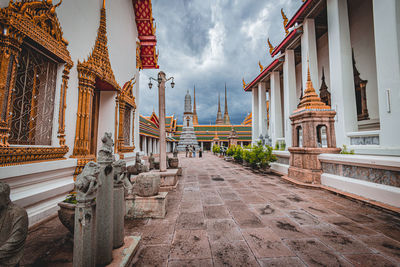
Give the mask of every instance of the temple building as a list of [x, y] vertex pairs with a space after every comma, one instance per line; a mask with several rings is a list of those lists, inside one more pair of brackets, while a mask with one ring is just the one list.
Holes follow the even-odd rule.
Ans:
[[95, 161], [104, 132], [111, 132], [115, 143], [115, 153], [119, 158], [123, 158], [131, 165], [134, 160], [134, 152], [139, 150], [139, 113], [138, 106], [140, 69], [158, 69], [158, 55], [156, 49], [156, 32], [150, 0], [121, 1], [89, 0], [50, 1], [16, 0], [0, 2], [0, 67], [0, 180], [11, 185], [11, 200], [28, 211], [30, 227], [57, 213], [58, 205], [74, 187], [74, 176], [80, 173], [84, 165], [90, 161]]
[[[167, 152], [172, 152], [177, 146], [178, 150], [181, 142], [181, 151], [183, 151], [187, 144], [197, 145], [203, 149], [203, 151], [211, 150], [213, 144], [227, 147], [233, 143], [237, 145], [245, 146], [251, 144], [251, 114], [248, 115], [241, 124], [233, 125], [230, 122], [226, 93], [226, 85], [225, 87], [225, 110], [223, 119], [220, 107], [217, 116], [221, 117], [221, 123], [212, 125], [202, 125], [198, 123], [196, 107], [196, 103], [195, 86], [194, 89], [193, 112], [191, 108], [191, 97], [189, 91], [185, 96], [185, 109], [182, 124], [177, 125], [177, 119], [174, 115], [166, 117]], [[151, 153], [159, 153], [159, 125], [157, 115], [153, 112], [151, 116], [140, 116], [139, 135], [140, 133], [140, 148], [147, 156]], [[224, 123], [224, 118], [227, 123]]]
[[[313, 181], [330, 190], [352, 195], [362, 199], [400, 208], [400, 140], [397, 135], [400, 130], [400, 107], [394, 103], [400, 103], [400, 57], [399, 52], [400, 42], [398, 38], [400, 10], [398, 1], [394, 0], [381, 1], [375, 0], [305, 0], [289, 20], [282, 10], [283, 25], [286, 35], [282, 38], [273, 35], [268, 39], [269, 51], [272, 58], [266, 66], [260, 64], [260, 73], [253, 76], [251, 81], [246, 84], [243, 79], [245, 92], [252, 92], [252, 142], [256, 142], [260, 135], [269, 135], [272, 139], [272, 144], [285, 144], [286, 150], [274, 152], [278, 157], [277, 163], [272, 163], [272, 168], [281, 174], [288, 175], [288, 170], [303, 167], [320, 174]], [[298, 109], [309, 95], [305, 92], [311, 85], [316, 89], [316, 102], [326, 105], [335, 119], [320, 114], [317, 107], [306, 108], [307, 116], [299, 113]], [[317, 151], [319, 163], [310, 165], [302, 154]], [[337, 154], [335, 147], [344, 149], [343, 145], [356, 153], [351, 155]], [[307, 124], [308, 120], [318, 124]], [[310, 150], [300, 149], [304, 145]], [[306, 74], [309, 68], [309, 82]]]

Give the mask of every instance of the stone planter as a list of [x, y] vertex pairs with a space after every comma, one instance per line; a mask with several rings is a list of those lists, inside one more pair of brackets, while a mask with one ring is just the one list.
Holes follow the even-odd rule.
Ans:
[[148, 197], [157, 195], [159, 191], [160, 187], [161, 180], [159, 174], [151, 173], [141, 173], [136, 177], [135, 184], [135, 190], [137, 195], [141, 197]]
[[62, 224], [69, 230], [71, 234], [74, 234], [75, 213], [75, 206], [77, 205], [73, 204], [64, 202], [61, 202], [57, 204], [60, 208], [58, 211], [58, 216]]
[[169, 167], [173, 169], [177, 169], [179, 165], [179, 160], [176, 156], [176, 158], [174, 157], [175, 158], [170, 158], [168, 159]]

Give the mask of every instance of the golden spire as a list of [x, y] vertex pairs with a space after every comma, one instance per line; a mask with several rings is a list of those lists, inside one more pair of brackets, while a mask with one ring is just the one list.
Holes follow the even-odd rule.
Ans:
[[196, 100], [195, 89], [195, 85], [194, 88], [194, 97], [193, 112], [193, 123], [194, 125], [198, 125], [199, 123], [198, 124], [198, 119], [196, 107]]
[[105, 0], [103, 0], [103, 7], [101, 8], [105, 9]]
[[308, 65], [307, 80], [306, 85], [306, 89], [305, 89], [303, 97], [302, 97], [297, 110], [294, 112], [297, 112], [301, 110], [313, 109], [322, 110], [327, 110], [331, 107], [322, 102], [315, 90], [312, 83], [311, 78], [309, 67], [309, 63]]
[[274, 48], [271, 43], [268, 37], [267, 41], [269, 46], [269, 52], [272, 56], [272, 53], [274, 49]]
[[288, 19], [285, 14], [283, 10], [283, 9], [282, 7], [281, 12], [283, 20], [283, 24], [286, 35], [288, 35], [289, 32], [286, 28], [287, 22], [288, 24]]
[[262, 72], [264, 68], [264, 65], [263, 67], [260, 61], [258, 63], [260, 68], [260, 72]]
[[242, 78], [243, 85], [243, 89], [245, 89], [246, 85], [247, 86], [244, 80], [244, 78]]

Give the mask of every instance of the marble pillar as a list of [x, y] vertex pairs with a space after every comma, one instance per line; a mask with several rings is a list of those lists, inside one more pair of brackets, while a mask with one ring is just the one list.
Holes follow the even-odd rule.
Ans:
[[378, 91], [380, 129], [380, 144], [385, 150], [390, 149], [394, 150], [391, 154], [399, 156], [400, 152], [400, 139], [398, 136], [400, 129], [399, 117], [400, 117], [400, 90], [400, 24], [400, 3], [396, 0], [387, 0], [383, 1], [373, 0], [373, 10], [376, 57], [377, 69]]
[[258, 90], [257, 88], [253, 88], [252, 91], [252, 143], [255, 143], [256, 141], [259, 137], [259, 115], [258, 94]]
[[[358, 127], [355, 97], [354, 77], [353, 73], [352, 54], [347, 4], [347, 0], [327, 0], [328, 33], [330, 77], [330, 90], [332, 92], [332, 107], [336, 112], [336, 121], [335, 128], [337, 129], [336, 136], [337, 145], [340, 147], [344, 144], [349, 145], [351, 140], [347, 137], [347, 133], [357, 131]], [[314, 83], [314, 88], [318, 88]]]
[[309, 65], [311, 76], [311, 80], [315, 88], [319, 88], [318, 69], [317, 46], [315, 28], [315, 24], [314, 19], [305, 19], [303, 23], [303, 33], [301, 37], [301, 46], [302, 68], [302, 82], [303, 94], [306, 87], [307, 77], [307, 70]]
[[273, 72], [272, 72], [270, 76], [271, 89], [271, 104], [270, 102], [271, 111], [270, 116], [271, 134], [270, 138], [272, 139], [272, 147], [274, 147], [276, 142], [277, 138], [281, 138], [283, 134], [282, 125], [282, 118], [281, 99], [280, 76], [279, 72], [275, 71]]
[[285, 61], [283, 65], [283, 72], [284, 106], [284, 132], [286, 147], [292, 146], [292, 131], [290, 117], [293, 112], [296, 108], [296, 80], [295, 59], [294, 50], [285, 50]]
[[259, 109], [258, 107], [259, 113], [259, 119], [258, 117], [259, 123], [259, 131], [258, 129], [259, 136], [261, 135], [265, 136], [267, 132], [267, 115], [266, 110], [267, 112], [266, 101], [266, 84], [262, 82], [261, 81], [258, 85], [258, 101]]

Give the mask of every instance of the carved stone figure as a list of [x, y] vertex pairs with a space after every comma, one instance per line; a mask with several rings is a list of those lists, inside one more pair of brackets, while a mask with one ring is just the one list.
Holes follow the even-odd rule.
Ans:
[[84, 168], [82, 172], [78, 175], [75, 184], [77, 191], [77, 201], [85, 201], [94, 199], [96, 196], [97, 188], [102, 185], [100, 180], [98, 178], [100, 171], [100, 167], [96, 162], [90, 161], [92, 162], [87, 163]]
[[161, 182], [160, 175], [156, 173], [142, 173], [137, 176], [135, 184], [135, 190], [138, 196], [145, 197], [153, 196], [158, 194]]
[[23, 255], [23, 250], [28, 231], [28, 219], [27, 212], [10, 201], [10, 188], [8, 184], [0, 182], [0, 266], [17, 266]]
[[123, 160], [119, 160], [115, 162], [112, 165], [114, 169], [114, 182], [115, 184], [119, 184], [122, 183], [125, 190], [126, 195], [128, 195], [132, 194], [132, 189], [133, 187], [128, 177], [127, 173], [126, 162]]
[[105, 132], [104, 135], [101, 140], [102, 142], [102, 146], [99, 151], [98, 156], [98, 162], [101, 162], [114, 161], [113, 149], [114, 143], [112, 138], [112, 134], [110, 133]]
[[143, 165], [140, 155], [139, 151], [138, 153], [137, 151], [136, 156], [135, 164], [127, 167], [128, 179], [130, 178], [130, 175], [136, 175], [140, 173], [149, 171], [147, 166], [144, 163]]

